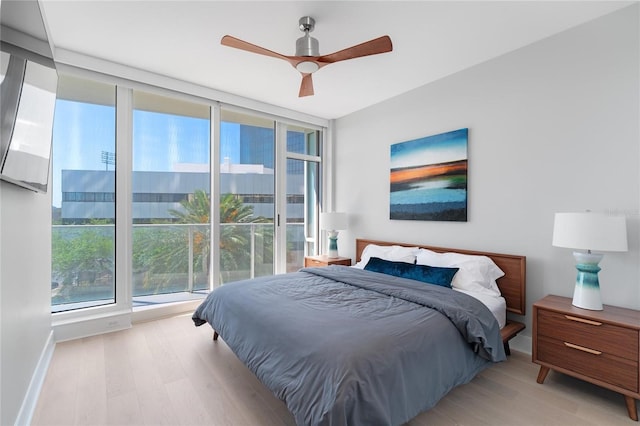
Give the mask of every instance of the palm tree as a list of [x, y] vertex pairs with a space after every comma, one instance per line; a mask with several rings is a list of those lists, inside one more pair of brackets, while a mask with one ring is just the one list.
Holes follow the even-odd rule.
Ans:
[[[204, 190], [197, 190], [186, 199], [180, 202], [181, 210], [170, 209], [169, 213], [176, 218], [176, 223], [191, 224], [209, 224], [210, 220], [210, 198]], [[194, 259], [194, 270], [201, 270], [208, 283], [210, 259], [210, 228], [207, 226], [198, 226], [188, 232], [192, 232], [192, 243]], [[189, 241], [175, 246], [172, 255], [174, 259], [188, 260]]]
[[[270, 222], [266, 218], [253, 215], [253, 206], [244, 204], [242, 200], [233, 194], [222, 194], [220, 201], [220, 222], [226, 224], [234, 224], [221, 226], [220, 231], [220, 265], [222, 271], [236, 271], [240, 269], [246, 270], [250, 268], [251, 256], [251, 242], [247, 227], [240, 224]], [[178, 223], [209, 224], [210, 199], [204, 190], [196, 190], [192, 196], [181, 202], [181, 210], [169, 210], [170, 214], [175, 217]], [[210, 242], [209, 227], [200, 227], [194, 234], [193, 241], [194, 254], [199, 253], [195, 264], [203, 269], [208, 279], [209, 274], [210, 254]], [[261, 232], [254, 233], [256, 239], [264, 241], [268, 236]]]
[[[232, 194], [225, 194], [221, 197], [220, 206], [220, 222], [228, 225], [221, 226], [220, 231], [220, 263], [222, 271], [231, 271], [246, 270], [250, 269], [251, 255], [251, 241], [250, 228], [241, 224], [254, 223], [264, 223], [269, 221], [263, 217], [257, 217], [253, 215], [253, 206], [244, 204], [241, 199]], [[262, 232], [256, 232], [253, 237], [257, 239], [257, 245], [263, 245], [266, 235]]]
[[[189, 269], [188, 258], [190, 242], [193, 250], [193, 268], [196, 282], [208, 288], [210, 268], [210, 198], [204, 190], [197, 190], [180, 203], [181, 208], [168, 210], [176, 223], [193, 225], [185, 233], [185, 227], [139, 228], [134, 236], [134, 268], [141, 281], [141, 287], [137, 291], [141, 294], [172, 292], [184, 287], [184, 275]], [[221, 282], [228, 281], [239, 275], [235, 272], [249, 270], [251, 266], [251, 247], [250, 228], [242, 224], [271, 222], [267, 218], [254, 216], [253, 206], [244, 204], [241, 199], [232, 194], [223, 194], [220, 203], [220, 222], [226, 224], [220, 227], [220, 258]], [[264, 257], [272, 256], [272, 247], [273, 231], [271, 227], [266, 229], [261, 228], [253, 234], [256, 246], [266, 247], [262, 252]], [[259, 258], [256, 263], [264, 261]]]

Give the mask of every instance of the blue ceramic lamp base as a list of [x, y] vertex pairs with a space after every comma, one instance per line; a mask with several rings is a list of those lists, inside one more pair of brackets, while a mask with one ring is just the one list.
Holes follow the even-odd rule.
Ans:
[[575, 252], [573, 253], [576, 263], [577, 275], [572, 304], [579, 308], [591, 310], [603, 310], [598, 277], [598, 273], [601, 269], [598, 265], [603, 256], [603, 254]]
[[329, 247], [327, 256], [330, 258], [335, 258], [339, 257], [338, 252], [337, 240], [338, 238], [338, 231], [328, 231], [328, 233]]

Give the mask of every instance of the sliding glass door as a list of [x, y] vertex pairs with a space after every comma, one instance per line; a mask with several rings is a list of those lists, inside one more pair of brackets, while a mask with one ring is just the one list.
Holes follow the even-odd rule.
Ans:
[[274, 274], [275, 176], [275, 124], [273, 120], [223, 109], [221, 113], [220, 128], [220, 157], [221, 161], [218, 188], [220, 199], [220, 223], [218, 228], [220, 236], [220, 260], [219, 283], [223, 284], [227, 282]]
[[132, 286], [134, 308], [201, 297], [203, 291], [208, 291], [210, 286], [210, 178], [210, 106], [141, 91], [133, 91], [132, 209], [132, 241], [133, 245]]

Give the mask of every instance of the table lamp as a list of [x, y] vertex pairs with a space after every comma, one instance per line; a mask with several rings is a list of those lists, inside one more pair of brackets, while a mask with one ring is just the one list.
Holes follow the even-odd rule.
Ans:
[[627, 243], [626, 220], [625, 216], [617, 216], [600, 213], [584, 212], [580, 213], [555, 213], [552, 246], [570, 248], [587, 251], [574, 251], [574, 256], [576, 263], [577, 275], [572, 304], [577, 307], [592, 310], [602, 310], [598, 273], [601, 269], [598, 265], [604, 254], [594, 253], [590, 250], [622, 252], [627, 251]]
[[321, 229], [326, 230], [328, 234], [329, 243], [328, 258], [335, 258], [339, 257], [338, 252], [337, 239], [339, 230], [343, 230], [347, 228], [347, 213], [331, 212], [327, 212], [325, 213], [321, 213], [320, 220]]

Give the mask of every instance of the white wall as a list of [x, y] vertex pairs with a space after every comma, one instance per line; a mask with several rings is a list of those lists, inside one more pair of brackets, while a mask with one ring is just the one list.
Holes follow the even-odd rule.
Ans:
[[[527, 255], [527, 334], [531, 332], [531, 303], [549, 293], [572, 297], [575, 279], [574, 259], [570, 250], [550, 246], [554, 212], [587, 210], [620, 213], [627, 215], [629, 252], [606, 254], [601, 264], [600, 282], [604, 303], [640, 309], [639, 236], [640, 220], [639, 53], [638, 4], [479, 65], [400, 96], [337, 120], [335, 124], [336, 176], [336, 209], [351, 214], [351, 229], [340, 233], [340, 255], [355, 256], [354, 238], [359, 237]], [[389, 157], [391, 144], [457, 129], [469, 127], [468, 156], [468, 222], [430, 222], [389, 220]]]
[[39, 387], [36, 383], [44, 374], [46, 354], [52, 352], [51, 309], [51, 201], [48, 195], [38, 194], [4, 182], [0, 182], [0, 386], [0, 425], [10, 425], [27, 420], [32, 410], [26, 405], [35, 403], [35, 397]]

